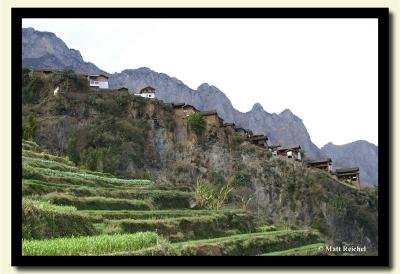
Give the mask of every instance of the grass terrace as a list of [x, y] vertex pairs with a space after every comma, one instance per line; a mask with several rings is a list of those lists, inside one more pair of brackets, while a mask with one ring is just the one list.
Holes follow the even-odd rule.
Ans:
[[152, 232], [140, 232], [135, 234], [113, 235], [105, 235], [81, 237], [62, 238], [42, 240], [23, 240], [23, 245], [22, 254], [25, 256], [80, 256], [101, 255], [115, 252], [126, 251], [132, 251], [145, 248], [150, 246], [157, 245], [160, 239], [156, 233]]

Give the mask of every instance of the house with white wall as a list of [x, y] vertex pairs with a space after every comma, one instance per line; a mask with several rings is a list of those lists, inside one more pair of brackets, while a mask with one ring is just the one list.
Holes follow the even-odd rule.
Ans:
[[88, 75], [87, 77], [89, 82], [89, 86], [91, 87], [103, 89], [107, 89], [109, 88], [109, 84], [108, 81], [109, 77], [105, 75], [101, 74], [99, 75]]
[[155, 98], [155, 95], [156, 89], [150, 86], [148, 86], [142, 89], [137, 93], [134, 94], [134, 95], [143, 97], [148, 98]]

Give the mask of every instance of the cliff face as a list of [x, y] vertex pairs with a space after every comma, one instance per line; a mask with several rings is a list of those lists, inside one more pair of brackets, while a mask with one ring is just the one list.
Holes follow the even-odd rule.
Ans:
[[358, 192], [342, 185], [327, 173], [307, 168], [304, 164], [278, 157], [270, 157], [266, 150], [246, 142], [231, 129], [208, 125], [203, 135], [198, 136], [188, 129], [187, 117], [171, 106], [156, 100], [149, 100], [116, 90], [83, 92], [79, 88], [79, 82], [68, 81], [68, 90], [61, 80], [60, 93], [55, 97], [52, 92], [54, 88], [52, 79], [44, 79], [39, 92], [35, 92], [40, 98], [32, 103], [23, 105], [23, 124], [29, 123], [29, 116], [34, 115], [35, 125], [34, 141], [57, 154], [66, 154], [78, 164], [96, 170], [134, 178], [152, 178], [159, 183], [168, 184], [193, 188], [198, 180], [203, 180], [213, 184], [231, 184], [234, 188], [229, 197], [229, 203], [239, 205], [242, 199], [249, 200], [249, 209], [260, 219], [295, 227], [311, 227], [319, 230], [333, 243], [347, 242], [364, 245], [374, 254], [377, 246], [377, 207], [375, 194], [371, 192]]
[[[243, 113], [235, 109], [227, 96], [216, 87], [205, 83], [199, 86], [196, 90], [192, 90], [181, 81], [164, 73], [158, 73], [147, 68], [126, 69], [120, 73], [110, 74], [109, 84], [111, 88], [127, 87], [132, 91], [137, 91], [146, 86], [151, 85], [158, 90], [157, 97], [165, 102], [185, 103], [190, 104], [201, 110], [217, 110], [218, 114], [227, 122], [233, 122], [242, 127], [250, 129], [256, 133], [268, 135], [270, 144], [278, 144], [285, 146], [300, 144], [305, 151], [307, 157], [317, 159], [326, 156], [333, 158], [338, 166], [353, 164], [360, 166], [362, 183], [377, 184], [377, 155], [370, 154], [366, 157], [357, 157], [364, 154], [352, 148], [354, 153], [346, 153], [341, 149], [331, 146], [321, 151], [312, 141], [301, 119], [286, 109], [281, 114], [269, 113], [263, 109], [261, 105], [257, 103], [249, 112]], [[66, 44], [53, 33], [36, 31], [31, 28], [23, 29], [23, 46], [22, 53], [23, 65], [35, 69], [72, 69], [80, 73], [93, 74], [108, 74], [91, 63], [85, 62], [77, 50], [69, 49]]]

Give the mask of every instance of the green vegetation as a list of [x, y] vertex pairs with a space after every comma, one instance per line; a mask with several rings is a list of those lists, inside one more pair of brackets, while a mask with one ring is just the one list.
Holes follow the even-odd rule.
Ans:
[[197, 203], [199, 207], [203, 208], [216, 209], [220, 209], [223, 205], [228, 197], [228, 195], [233, 189], [229, 183], [225, 185], [216, 187], [206, 183], [200, 179], [197, 179], [197, 181], [194, 193], [195, 198]]
[[78, 209], [83, 209], [122, 210], [148, 210], [154, 208], [151, 202], [147, 200], [137, 200], [119, 199], [99, 197], [89, 197], [79, 198], [71, 195], [56, 193], [51, 193], [44, 196], [42, 198], [54, 204], [59, 205], [75, 206]]
[[318, 243], [314, 244], [306, 245], [286, 250], [279, 251], [262, 254], [261, 256], [306, 256], [322, 254], [323, 253], [321, 249], [326, 245], [323, 243]]
[[25, 104], [30, 104], [37, 103], [40, 97], [41, 91], [42, 93], [45, 88], [45, 84], [43, 80], [39, 78], [32, 78], [24, 72], [23, 77], [23, 84], [24, 84], [22, 88], [22, 102]]
[[250, 233], [210, 239], [190, 241], [172, 244], [168, 246], [156, 246], [138, 251], [134, 252], [127, 252], [121, 253], [118, 255], [145, 255], [149, 256], [154, 255], [160, 256], [158, 255], [199, 256], [252, 256], [265, 253], [293, 248], [299, 246], [315, 243], [319, 238], [319, 233], [303, 231], [273, 231], [275, 232], [259, 233]]
[[72, 207], [57, 206], [41, 201], [35, 201], [23, 199], [22, 206], [22, 235], [24, 239], [42, 239], [67, 236], [92, 235], [96, 233], [91, 221], [87, 216], [80, 215], [76, 210], [76, 208]]
[[[24, 162], [23, 166], [23, 178], [28, 178], [30, 177], [38, 179], [44, 178], [46, 176], [53, 176], [60, 177], [68, 179], [69, 178], [78, 179], [77, 181], [80, 179], [92, 181], [96, 183], [103, 184], [129, 185], [135, 184], [144, 185], [151, 184], [152, 182], [148, 180], [143, 180], [123, 179], [112, 177], [106, 177], [90, 173], [82, 172], [77, 172], [63, 171], [46, 168], [33, 167]], [[24, 171], [29, 172], [36, 175], [25, 175]]]
[[235, 229], [239, 232], [247, 232], [251, 230], [247, 223], [250, 221], [249, 217], [245, 214], [234, 214], [225, 212], [225, 213], [201, 215], [197, 216], [179, 217], [172, 217], [160, 219], [122, 219], [109, 221], [104, 231], [107, 233], [131, 233], [141, 231], [157, 231], [158, 234], [174, 242], [191, 239], [202, 239], [225, 235], [227, 231]]
[[243, 211], [237, 210], [202, 210], [180, 209], [175, 209], [173, 210], [146, 210], [142, 211], [136, 210], [133, 211], [129, 210], [117, 210], [119, 211], [111, 210], [81, 210], [80, 212], [94, 218], [98, 218], [101, 220], [106, 219], [110, 220], [127, 219], [135, 220], [142, 219], [153, 219], [151, 220], [160, 219], [172, 218], [185, 217], [191, 217], [208, 216], [225, 214], [228, 215], [244, 213]]
[[[248, 142], [229, 128], [212, 127], [204, 136], [204, 118], [193, 115], [188, 119], [188, 129], [200, 138], [183, 140], [188, 133], [174, 127], [181, 124], [174, 115], [174, 108], [157, 100], [149, 100], [123, 92], [86, 89], [87, 80], [69, 71], [35, 77], [27, 70], [23, 70], [23, 137], [40, 141], [40, 147], [32, 141], [23, 141], [22, 162], [23, 220], [23, 239], [51, 239], [59, 237], [84, 236], [152, 231], [161, 237], [159, 243], [144, 250], [122, 250], [105, 252], [114, 255], [122, 253], [174, 255], [255, 255], [287, 250], [321, 242], [320, 238], [307, 232], [291, 231], [301, 227], [313, 227], [329, 240], [338, 239], [357, 244], [362, 240], [373, 249], [377, 239], [377, 190], [364, 188], [359, 192], [336, 183], [329, 173], [307, 168], [303, 163], [272, 156], [266, 150]], [[206, 240], [206, 242], [187, 242], [179, 247], [169, 242]], [[52, 95], [56, 85], [60, 88], [57, 96]], [[212, 241], [211, 237], [224, 237]], [[347, 235], [353, 239], [341, 239]]]
[[117, 170], [119, 163], [119, 157], [112, 152], [110, 148], [89, 148], [84, 151], [80, 157], [82, 166], [90, 170], [95, 170], [101, 172], [113, 173]]
[[32, 113], [30, 113], [26, 121], [22, 123], [22, 135], [24, 139], [33, 139], [35, 136], [36, 129], [37, 125], [36, 126], [36, 121]]
[[131, 251], [140, 249], [155, 245], [159, 242], [159, 238], [155, 232], [140, 232], [135, 234], [115, 235], [104, 235], [85, 237], [62, 238], [47, 240], [23, 240], [22, 256], [74, 256], [97, 255], [123, 251]]
[[188, 117], [188, 123], [189, 129], [193, 131], [197, 135], [199, 136], [202, 135], [205, 129], [205, 121], [203, 115], [199, 112], [192, 112]]
[[65, 91], [65, 92], [69, 92], [75, 90], [86, 91], [88, 88], [87, 84], [87, 80], [83, 77], [78, 75], [72, 70], [66, 70], [62, 71], [58, 71], [54, 72], [52, 77], [52, 81], [51, 81], [53, 86], [59, 86], [61, 85]]

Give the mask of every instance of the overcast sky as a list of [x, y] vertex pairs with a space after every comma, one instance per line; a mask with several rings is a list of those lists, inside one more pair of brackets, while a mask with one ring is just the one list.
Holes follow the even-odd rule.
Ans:
[[329, 142], [336, 144], [343, 144], [362, 139], [377, 144], [378, 138], [378, 19], [23, 19], [23, 27], [32, 27], [38, 30], [53, 32], [70, 47], [80, 51], [84, 60], [92, 62], [105, 71], [112, 73], [144, 66], [177, 78], [193, 89], [206, 82], [217, 87], [227, 95], [235, 108], [243, 112], [249, 111], [256, 102], [260, 103], [268, 113], [279, 113], [287, 108], [302, 119], [314, 143], [320, 147]]

